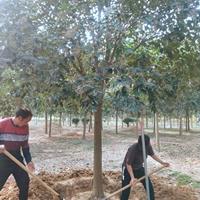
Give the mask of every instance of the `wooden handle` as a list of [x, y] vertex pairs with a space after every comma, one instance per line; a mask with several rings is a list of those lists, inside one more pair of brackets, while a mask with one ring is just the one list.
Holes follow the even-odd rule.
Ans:
[[8, 157], [20, 167], [29, 174], [40, 183], [47, 189], [53, 193], [54, 195], [59, 197], [59, 194], [54, 190], [50, 187], [43, 181], [33, 173], [25, 166], [19, 161], [11, 154], [6, 150], [4, 150], [4, 154]]
[[[122, 188], [109, 195], [102, 200], [106, 200], [112, 197], [126, 189], [130, 187], [131, 187], [131, 183], [129, 183], [129, 184]], [[159, 168], [154, 170], [147, 175], [150, 176], [155, 173], [159, 171], [164, 168], [166, 167], [164, 166], [163, 166], [159, 167]], [[145, 179], [145, 176], [142, 177], [136, 180], [135, 184], [139, 182], [144, 179]]]

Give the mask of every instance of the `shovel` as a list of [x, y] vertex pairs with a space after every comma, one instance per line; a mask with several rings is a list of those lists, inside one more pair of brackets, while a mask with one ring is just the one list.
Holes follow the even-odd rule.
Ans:
[[19, 161], [11, 154], [6, 150], [4, 149], [3, 153], [15, 163], [21, 168], [25, 171], [30, 175], [42, 185], [51, 192], [54, 197], [56, 197], [56, 199], [65, 200], [65, 199], [60, 196], [56, 191], [49, 186], [37, 176], [33, 173], [25, 166]]
[[[118, 190], [104, 198], [101, 200], [105, 200], [109, 199], [117, 194], [130, 187], [131, 187], [131, 183], [129, 183], [129, 184], [122, 188]], [[166, 167], [164, 166], [159, 167], [158, 169], [156, 169], [148, 174], [148, 176], [150, 176], [155, 173], [163, 169], [164, 168]], [[137, 180], [135, 183], [135, 184], [139, 182], [144, 179], [145, 179], [145, 176], [142, 177], [138, 179]]]

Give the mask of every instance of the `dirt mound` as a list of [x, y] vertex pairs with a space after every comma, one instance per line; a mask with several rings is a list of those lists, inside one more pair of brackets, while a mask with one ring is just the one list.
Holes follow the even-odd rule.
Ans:
[[[60, 193], [63, 192], [63, 187], [59, 188], [59, 184], [61, 183], [66, 185], [64, 193], [67, 194], [66, 199], [81, 200], [87, 199], [90, 195], [92, 178], [93, 172], [90, 170], [67, 170], [69, 171], [64, 171], [58, 174], [52, 174], [45, 172], [41, 172], [38, 176], [50, 186], [55, 189]], [[152, 179], [154, 185], [155, 193], [156, 200], [197, 200], [197, 197], [195, 195], [195, 191], [188, 187], [180, 187], [170, 184], [168, 179], [155, 176], [153, 176]], [[119, 189], [121, 185], [121, 176], [120, 172], [109, 171], [104, 173], [103, 178], [104, 187], [105, 195], [110, 194]], [[36, 181], [32, 179], [30, 185], [29, 200], [53, 200], [51, 193]], [[18, 200], [18, 190], [14, 181], [10, 181], [5, 185], [3, 189], [0, 193], [0, 200]], [[145, 191], [140, 183], [136, 185], [136, 186], [132, 192], [130, 199], [135, 200], [146, 200]], [[119, 199], [119, 196], [115, 196], [112, 200]]]

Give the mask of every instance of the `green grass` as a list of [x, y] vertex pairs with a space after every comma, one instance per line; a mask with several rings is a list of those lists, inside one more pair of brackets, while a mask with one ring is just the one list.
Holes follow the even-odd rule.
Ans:
[[200, 187], [200, 181], [196, 181], [192, 183], [191, 186], [196, 189], [199, 189]]
[[169, 175], [175, 178], [178, 185], [189, 185], [196, 189], [199, 189], [200, 187], [200, 181], [195, 181], [197, 180], [191, 179], [193, 178], [189, 176], [180, 172], [175, 171], [171, 171], [173, 172]]

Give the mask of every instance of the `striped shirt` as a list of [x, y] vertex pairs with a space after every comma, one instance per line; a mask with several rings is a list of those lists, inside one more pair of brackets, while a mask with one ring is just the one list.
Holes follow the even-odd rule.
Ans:
[[0, 144], [3, 144], [5, 147], [5, 149], [12, 153], [14, 156], [18, 158], [21, 157], [21, 150], [22, 150], [24, 158], [25, 158], [27, 164], [28, 163], [31, 161], [31, 154], [30, 154], [28, 141], [29, 135], [29, 129], [28, 125], [23, 127], [16, 126], [13, 122], [12, 118], [6, 118], [0, 120]]

